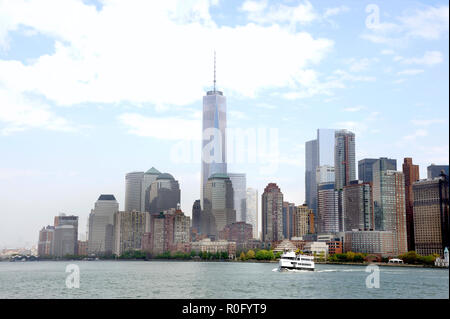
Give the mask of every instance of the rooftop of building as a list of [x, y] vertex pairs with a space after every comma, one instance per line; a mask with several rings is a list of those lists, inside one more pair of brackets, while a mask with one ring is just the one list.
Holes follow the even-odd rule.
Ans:
[[163, 174], [159, 174], [157, 178], [157, 180], [174, 180], [174, 178], [171, 174], [167, 173], [161, 173]]
[[226, 174], [220, 173], [214, 173], [216, 174], [212, 174], [208, 179], [227, 179], [230, 177]]
[[144, 173], [147, 175], [159, 175], [162, 173], [155, 168], [153, 167], [151, 168]]
[[115, 196], [111, 194], [103, 194], [97, 199], [100, 200], [112, 200], [110, 201], [116, 200]]

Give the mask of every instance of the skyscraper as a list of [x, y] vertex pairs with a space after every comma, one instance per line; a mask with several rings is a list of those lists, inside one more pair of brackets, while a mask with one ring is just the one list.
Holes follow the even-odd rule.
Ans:
[[144, 174], [142, 178], [141, 185], [141, 197], [140, 212], [149, 212], [150, 210], [150, 187], [151, 185], [161, 173], [156, 169], [153, 166], [151, 169], [147, 170]]
[[305, 202], [315, 213], [317, 208], [317, 194], [316, 173], [316, 169], [318, 166], [318, 155], [317, 140], [313, 140], [305, 142]]
[[246, 219], [246, 223], [251, 224], [252, 226], [253, 236], [254, 240], [259, 238], [259, 223], [258, 219], [259, 214], [258, 207], [258, 193], [257, 189], [249, 188], [247, 188], [246, 199], [247, 210]]
[[339, 232], [339, 227], [338, 200], [338, 191], [335, 190], [335, 186], [333, 182], [327, 182], [318, 184], [318, 199], [317, 197], [318, 207], [317, 217], [318, 219], [317, 224], [319, 233], [330, 233]]
[[201, 176], [201, 204], [204, 209], [204, 195], [208, 178], [214, 174], [227, 174], [226, 153], [226, 128], [227, 124], [226, 119], [226, 99], [222, 92], [216, 90], [216, 85], [215, 54], [214, 56], [214, 86], [212, 91], [208, 91], [206, 95], [203, 99], [202, 140], [202, 153], [201, 157], [202, 161]]
[[[67, 235], [68, 232], [72, 232], [73, 238], [74, 239], [70, 242], [73, 244], [73, 249], [71, 248], [60, 248], [63, 249], [59, 252], [62, 254], [64, 253], [63, 250], [69, 254], [72, 254], [77, 255], [78, 253], [78, 216], [76, 216], [72, 215], [68, 216], [62, 213], [58, 215], [60, 216], [55, 216], [54, 221], [55, 230], [60, 226], [66, 225], [73, 226], [73, 230], [69, 231], [67, 229], [71, 227], [66, 227], [64, 237], [69, 235]], [[69, 240], [65, 239], [66, 241], [65, 245], [67, 245], [68, 241]], [[73, 253], [69, 253], [69, 251], [73, 251]], [[58, 231], [59, 234], [62, 231]], [[58, 237], [61, 238], [63, 237]]]
[[405, 186], [403, 172], [388, 170], [382, 170], [382, 161], [379, 160], [373, 164], [373, 194], [374, 204], [375, 226], [375, 230], [392, 231], [394, 236], [394, 248], [397, 255], [407, 252], [406, 218], [405, 199]]
[[236, 212], [236, 222], [242, 222], [240, 221], [246, 222], [246, 210], [247, 212], [246, 205], [246, 173], [227, 173], [232, 183], [234, 194], [234, 208]]
[[427, 177], [428, 179], [432, 179], [440, 176], [441, 171], [443, 170], [445, 175], [449, 176], [449, 165], [439, 165], [431, 164], [431, 165], [427, 167]]
[[376, 161], [380, 160], [381, 162], [381, 167], [385, 170], [397, 170], [397, 163], [396, 159], [381, 158], [377, 159], [367, 158], [358, 161], [358, 180], [365, 182], [373, 182], [373, 165]]
[[47, 227], [43, 227], [40, 231], [39, 233], [38, 250], [38, 256], [49, 256], [53, 255], [53, 251], [54, 235], [55, 227], [53, 226], [48, 225]]
[[236, 222], [236, 212], [234, 208], [234, 194], [231, 179], [227, 176], [229, 175], [216, 173], [210, 176], [206, 185], [204, 201], [204, 210], [211, 218], [211, 234], [217, 236], [220, 231], [227, 225]]
[[159, 175], [158, 175], [150, 187], [149, 198], [150, 203], [149, 208], [149, 212], [152, 214], [158, 214], [162, 211], [167, 210], [173, 208], [175, 210], [180, 202], [180, 189], [178, 181], [176, 181], [172, 175], [168, 173], [164, 173]]
[[195, 201], [192, 208], [192, 228], [196, 230], [198, 233], [202, 233], [201, 224], [201, 217], [202, 212], [201, 209], [200, 200], [195, 200]]
[[294, 203], [284, 202], [283, 201], [282, 215], [283, 215], [282, 219], [283, 223], [283, 235], [285, 239], [289, 239], [293, 237], [294, 231], [294, 215], [297, 209], [297, 208]]
[[335, 129], [317, 129], [317, 139], [306, 142], [305, 147], [305, 202], [308, 207], [312, 209], [315, 215], [317, 221], [317, 186], [316, 169], [320, 166], [327, 166], [334, 167], [334, 159]]
[[111, 254], [113, 250], [114, 214], [119, 211], [119, 204], [113, 195], [106, 195], [102, 194], [97, 200], [94, 207], [89, 216], [89, 220], [88, 253], [91, 254], [101, 255], [106, 254]]
[[121, 211], [114, 214], [114, 246], [113, 253], [119, 256], [128, 251], [140, 250], [142, 245], [142, 240], [144, 233], [149, 231], [150, 216], [148, 212], [141, 212], [137, 211], [125, 212]]
[[54, 250], [53, 254], [58, 257], [62, 257], [68, 255], [76, 255], [78, 250], [78, 239], [74, 240], [77, 233], [77, 228], [72, 224], [62, 224], [55, 226], [54, 237]]
[[428, 255], [436, 253], [442, 256], [445, 248], [450, 246], [449, 221], [449, 184], [448, 175], [445, 175], [432, 179], [423, 180], [413, 183], [414, 201], [414, 228], [415, 248], [417, 252], [422, 255]]
[[268, 242], [282, 240], [284, 239], [283, 232], [283, 217], [282, 213], [283, 205], [283, 195], [279, 187], [274, 183], [269, 183], [266, 187], [262, 196], [261, 207], [262, 205], [262, 242]]
[[344, 231], [361, 230], [374, 230], [374, 217], [373, 196], [371, 183], [366, 183], [359, 181], [351, 181], [350, 185], [344, 186], [343, 193]]
[[126, 173], [125, 181], [126, 185], [125, 194], [125, 211], [130, 211], [134, 210], [139, 211], [141, 210], [141, 188], [142, 180], [145, 172], [132, 172], [127, 174]]
[[339, 130], [335, 132], [335, 150], [334, 154], [335, 158], [334, 164], [335, 174], [335, 188], [338, 190], [342, 190], [344, 186], [349, 185], [351, 180], [352, 181], [356, 179], [355, 152], [355, 134], [349, 131], [345, 130]]
[[305, 205], [301, 205], [296, 207], [293, 215], [293, 231], [291, 235], [291, 237], [301, 237], [309, 233], [311, 233], [312, 228], [311, 230], [310, 219], [312, 214], [312, 210], [310, 209]]
[[414, 200], [413, 187], [413, 183], [419, 180], [419, 166], [412, 163], [412, 158], [404, 158], [404, 162], [402, 166], [405, 182], [405, 197], [407, 232], [407, 239], [408, 251], [415, 251], [414, 242], [414, 229], [413, 210]]

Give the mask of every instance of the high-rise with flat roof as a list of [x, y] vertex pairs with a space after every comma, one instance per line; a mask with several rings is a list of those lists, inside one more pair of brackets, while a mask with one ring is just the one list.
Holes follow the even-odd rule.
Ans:
[[133, 172], [126, 174], [125, 179], [126, 188], [125, 191], [125, 211], [130, 211], [134, 210], [139, 211], [141, 210], [141, 188], [142, 180], [145, 172]]
[[254, 240], [259, 238], [259, 226], [258, 215], [259, 217], [258, 208], [258, 193], [257, 189], [249, 188], [247, 188], [246, 198], [247, 208], [246, 222], [252, 225], [253, 236]]
[[40, 231], [39, 233], [38, 250], [38, 256], [49, 256], [53, 255], [53, 251], [54, 235], [55, 227], [53, 226], [48, 225], [47, 227], [43, 227]]
[[227, 173], [232, 183], [234, 193], [233, 198], [234, 196], [234, 208], [236, 212], [236, 221], [239, 222], [241, 221], [246, 222], [246, 210], [247, 212], [246, 203], [246, 173]]
[[397, 163], [396, 159], [391, 159], [382, 157], [382, 158], [377, 159], [369, 158], [363, 159], [358, 161], [358, 180], [360, 180], [367, 183], [368, 182], [373, 182], [373, 164], [378, 161], [380, 161], [381, 168], [385, 170], [397, 170]]
[[94, 208], [90, 212], [89, 219], [88, 254], [105, 255], [112, 254], [113, 248], [114, 226], [114, 214], [119, 211], [119, 204], [113, 195], [101, 194], [95, 204]]
[[141, 250], [143, 234], [149, 230], [149, 213], [145, 212], [134, 211], [128, 212], [120, 211], [115, 213], [114, 218], [114, 246], [113, 253], [119, 256], [128, 251]]
[[234, 193], [231, 181], [227, 174], [221, 174], [217, 173], [210, 176], [206, 185], [204, 201], [204, 211], [211, 216], [211, 233], [217, 236], [220, 231], [227, 225], [236, 222], [236, 213], [234, 207]]
[[348, 186], [344, 186], [343, 193], [344, 231], [361, 230], [374, 230], [374, 212], [373, 201], [372, 184], [359, 181], [352, 181]]
[[192, 208], [192, 228], [196, 230], [196, 232], [201, 233], [202, 233], [201, 224], [201, 212], [202, 214], [200, 200], [195, 200], [195, 201]]
[[[74, 226], [73, 227], [73, 254], [76, 255], [78, 254], [78, 216], [71, 215], [67, 215], [63, 213], [62, 213], [57, 216], [55, 216], [54, 220], [54, 224], [55, 228], [59, 226], [68, 225]], [[67, 252], [70, 249], [66, 249]]]
[[442, 256], [445, 248], [450, 246], [449, 221], [449, 184], [448, 175], [444, 175], [433, 179], [421, 180], [413, 183], [414, 203], [413, 202], [414, 218], [414, 230], [415, 248], [418, 254], [423, 255], [428, 255], [436, 253]]
[[374, 204], [375, 226], [375, 230], [389, 231], [393, 232], [394, 238], [394, 248], [397, 255], [407, 252], [406, 216], [405, 199], [405, 186], [403, 172], [388, 170], [382, 170], [381, 161], [377, 161], [373, 166], [373, 192]]
[[404, 162], [402, 166], [402, 170], [404, 175], [405, 183], [405, 203], [406, 209], [407, 237], [407, 241], [408, 251], [415, 251], [414, 236], [414, 232], [413, 203], [414, 205], [413, 183], [419, 180], [419, 166], [412, 163], [412, 158], [404, 158]]
[[326, 167], [326, 166], [333, 167], [334, 165], [334, 158], [335, 130], [333, 129], [317, 129], [316, 139], [309, 141], [305, 143], [305, 202], [308, 207], [313, 210], [317, 221], [317, 184], [316, 169], [321, 166]]
[[262, 241], [265, 242], [279, 241], [284, 239], [283, 230], [283, 195], [279, 187], [274, 183], [269, 183], [266, 187], [263, 194], [261, 199], [262, 213]]
[[338, 201], [338, 193], [335, 189], [335, 185], [332, 181], [327, 183], [322, 183], [318, 185], [318, 219], [317, 224], [319, 233], [330, 233], [339, 232], [339, 226]]
[[448, 176], [449, 174], [449, 165], [441, 165], [431, 164], [431, 165], [427, 167], [427, 177], [428, 179], [432, 179], [440, 176], [442, 170], [443, 172], [444, 170], [444, 174]]

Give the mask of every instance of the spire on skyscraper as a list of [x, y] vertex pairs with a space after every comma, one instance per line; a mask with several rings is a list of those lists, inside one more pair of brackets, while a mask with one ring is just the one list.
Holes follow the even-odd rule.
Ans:
[[216, 92], [216, 52], [214, 49], [214, 92]]

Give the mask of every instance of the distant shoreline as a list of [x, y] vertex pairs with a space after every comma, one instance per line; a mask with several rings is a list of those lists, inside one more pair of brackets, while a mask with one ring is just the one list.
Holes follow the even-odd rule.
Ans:
[[[118, 261], [122, 262], [133, 261], [142, 261], [151, 262], [158, 261], [181, 262], [221, 262], [244, 263], [278, 263], [278, 260], [256, 260], [256, 259], [241, 261], [243, 260], [214, 260], [192, 259], [171, 259], [155, 258], [153, 259], [101, 259], [97, 260], [67, 259], [48, 259], [28, 261], [25, 262], [54, 261], [58, 262], [65, 261]], [[361, 266], [376, 265], [378, 266], [395, 267], [432, 268], [437, 269], [449, 269], [445, 267], [438, 267], [433, 265], [415, 264], [398, 264], [378, 262], [364, 262], [360, 263], [350, 262], [333, 262], [315, 261], [316, 264], [337, 265]], [[2, 259], [0, 262], [9, 262], [9, 259]], [[22, 263], [26, 261], [14, 261], [18, 263]]]

